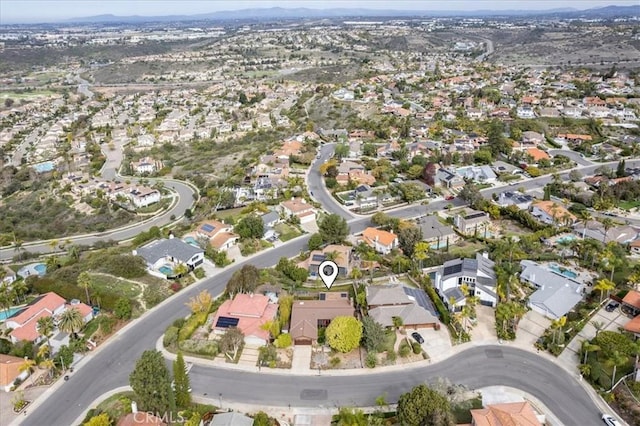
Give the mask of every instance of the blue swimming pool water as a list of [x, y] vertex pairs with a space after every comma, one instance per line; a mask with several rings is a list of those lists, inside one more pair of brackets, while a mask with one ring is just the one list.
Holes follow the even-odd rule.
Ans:
[[576, 236], [571, 234], [565, 236], [563, 236], [557, 239], [556, 242], [560, 243], [564, 242], [568, 242], [576, 240]]
[[183, 238], [184, 239], [182, 240], [188, 244], [193, 245], [199, 247], [199, 245], [197, 241], [194, 237], [190, 236]]
[[578, 275], [577, 273], [569, 269], [563, 268], [559, 268], [561, 267], [556, 264], [550, 264], [548, 268], [555, 272], [565, 276], [572, 279], [577, 277]]
[[159, 271], [163, 274], [167, 276], [173, 275], [173, 269], [170, 267], [166, 265], [164, 265], [159, 268]]
[[0, 321], [3, 321], [12, 316], [23, 309], [22, 307], [13, 307], [7, 310], [0, 310]]
[[39, 275], [44, 275], [46, 272], [46, 265], [41, 263], [34, 265], [33, 269], [34, 268], [37, 271]]
[[39, 173], [49, 172], [50, 171], [54, 170], [55, 166], [55, 163], [51, 161], [47, 161], [42, 163], [36, 164], [33, 166], [35, 170]]

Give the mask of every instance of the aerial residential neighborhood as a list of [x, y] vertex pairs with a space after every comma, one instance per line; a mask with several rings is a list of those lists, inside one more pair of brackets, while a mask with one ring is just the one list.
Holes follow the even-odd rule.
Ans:
[[640, 425], [640, 6], [628, 0], [508, 5], [504, 2], [390, 2], [383, 7], [354, 0], [339, 7], [301, 0], [295, 8], [283, 1], [254, 8], [225, 2], [85, 2], [35, 1], [33, 10], [16, 0], [5, 0], [0, 15], [0, 419], [2, 425], [503, 425]]

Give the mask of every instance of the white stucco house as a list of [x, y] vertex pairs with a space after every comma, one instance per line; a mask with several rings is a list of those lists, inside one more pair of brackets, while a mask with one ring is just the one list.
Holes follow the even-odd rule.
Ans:
[[466, 298], [461, 288], [465, 284], [470, 296], [479, 296], [480, 304], [488, 306], [495, 307], [497, 302], [497, 298], [496, 287], [497, 283], [494, 268], [494, 262], [490, 260], [487, 253], [477, 253], [475, 259], [456, 259], [445, 262], [441, 267], [436, 270], [435, 275], [434, 286], [444, 301], [452, 311], [461, 309], [466, 303]]

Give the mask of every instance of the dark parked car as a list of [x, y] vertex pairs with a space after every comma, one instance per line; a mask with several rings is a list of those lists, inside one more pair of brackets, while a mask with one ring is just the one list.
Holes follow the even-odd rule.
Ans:
[[424, 339], [418, 332], [414, 332], [410, 335], [420, 344], [422, 344], [424, 343]]
[[619, 303], [617, 302], [610, 302], [605, 308], [606, 311], [609, 312], [613, 312], [619, 305]]

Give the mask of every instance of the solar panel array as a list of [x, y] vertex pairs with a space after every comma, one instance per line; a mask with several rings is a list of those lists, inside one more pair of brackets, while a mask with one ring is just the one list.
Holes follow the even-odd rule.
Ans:
[[235, 327], [239, 324], [239, 319], [237, 318], [221, 316], [218, 319], [215, 326], [217, 328], [224, 328]]
[[448, 266], [444, 268], [443, 275], [445, 276], [458, 273], [462, 271], [462, 263], [459, 263], [454, 265]]
[[315, 254], [312, 256], [312, 260], [315, 262], [321, 262], [325, 260], [326, 256], [321, 254]]
[[203, 223], [202, 228], [203, 231], [208, 233], [213, 231], [214, 229], [215, 231], [215, 226], [214, 226], [210, 224], [204, 224]]

